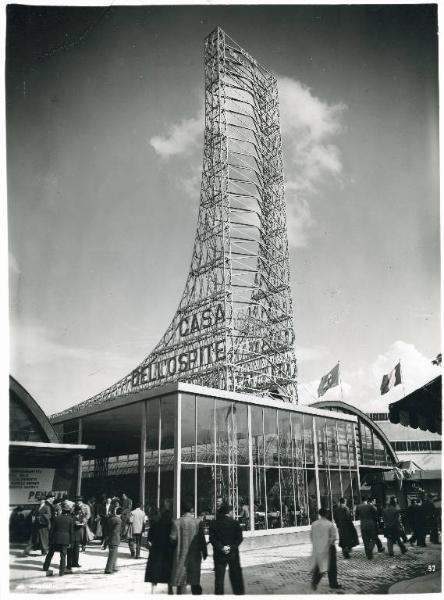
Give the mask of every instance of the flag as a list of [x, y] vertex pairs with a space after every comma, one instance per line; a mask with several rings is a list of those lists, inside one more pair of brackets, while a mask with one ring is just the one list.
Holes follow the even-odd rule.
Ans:
[[389, 391], [393, 387], [401, 383], [402, 382], [401, 375], [401, 363], [399, 362], [389, 374], [383, 375], [383, 377], [380, 388], [381, 395], [383, 395]]
[[318, 389], [318, 397], [322, 396], [332, 387], [339, 385], [339, 362], [330, 372], [322, 377]]

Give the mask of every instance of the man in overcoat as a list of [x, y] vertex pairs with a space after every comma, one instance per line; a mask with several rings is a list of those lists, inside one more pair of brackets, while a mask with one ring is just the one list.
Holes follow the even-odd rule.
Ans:
[[373, 559], [373, 549], [376, 543], [376, 538], [378, 537], [377, 528], [377, 512], [375, 507], [371, 503], [364, 501], [357, 508], [356, 515], [360, 520], [362, 538], [366, 555], [369, 560]]
[[40, 548], [42, 555], [46, 555], [49, 547], [49, 535], [53, 513], [52, 505], [54, 501], [54, 494], [51, 492], [46, 495], [46, 499], [41, 501], [40, 505], [33, 515], [33, 521], [31, 537], [29, 542], [24, 551], [24, 555], [29, 555], [32, 548], [33, 548], [37, 545]]
[[67, 502], [63, 502], [61, 506], [61, 514], [55, 517], [50, 532], [50, 540], [49, 551], [45, 559], [43, 570], [48, 571], [52, 559], [55, 552], [60, 552], [59, 576], [63, 576], [67, 572], [71, 572], [71, 564], [68, 562], [68, 570], [66, 570], [66, 562], [68, 550], [72, 542], [73, 536], [73, 531], [74, 523], [71, 514], [71, 508]]
[[215, 594], [224, 595], [224, 584], [225, 572], [228, 564], [229, 574], [233, 594], [240, 595], [245, 594], [242, 572], [239, 555], [239, 546], [243, 540], [242, 531], [239, 523], [232, 518], [232, 506], [228, 505], [223, 505], [219, 510], [219, 517], [210, 523], [210, 541], [213, 546], [213, 552], [215, 572]]
[[327, 571], [330, 589], [341, 589], [342, 587], [337, 580], [337, 574], [336, 551], [335, 543], [337, 538], [337, 531], [335, 526], [329, 518], [329, 511], [323, 508], [319, 509], [319, 519], [313, 522], [311, 526], [310, 536], [312, 543], [312, 576], [311, 587], [315, 591], [324, 573]]
[[391, 497], [390, 502], [383, 511], [384, 530], [384, 534], [387, 539], [387, 546], [389, 555], [394, 556], [393, 546], [396, 542], [399, 546], [402, 554], [406, 553], [407, 549], [401, 540], [400, 535], [400, 530], [401, 526], [400, 519], [400, 514], [395, 497]]
[[359, 544], [358, 535], [354, 526], [352, 516], [344, 498], [339, 499], [339, 505], [333, 510], [333, 517], [339, 533], [339, 546], [341, 547], [344, 558], [348, 559], [350, 556], [351, 549]]
[[121, 523], [121, 516], [122, 509], [118, 507], [112, 510], [113, 511], [107, 522], [108, 544], [109, 549], [108, 554], [108, 559], [105, 568], [105, 574], [112, 574], [117, 571], [116, 564], [120, 541]]
[[191, 590], [193, 595], [198, 595], [202, 594], [202, 588], [200, 584], [201, 568], [201, 561], [207, 559], [207, 548], [201, 520], [193, 516], [193, 504], [187, 500], [182, 503], [182, 517], [173, 522], [170, 536], [170, 540], [174, 546], [174, 552], [170, 584], [177, 587], [177, 593], [180, 594], [184, 592], [187, 585], [191, 585]]

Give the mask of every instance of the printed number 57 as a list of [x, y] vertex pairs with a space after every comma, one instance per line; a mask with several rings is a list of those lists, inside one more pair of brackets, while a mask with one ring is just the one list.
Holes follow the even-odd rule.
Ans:
[[427, 567], [427, 571], [430, 572], [435, 572], [436, 570], [436, 565], [434, 564], [429, 564]]

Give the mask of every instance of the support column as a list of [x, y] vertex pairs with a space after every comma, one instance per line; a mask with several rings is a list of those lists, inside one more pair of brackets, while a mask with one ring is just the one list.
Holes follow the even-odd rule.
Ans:
[[177, 398], [177, 404], [174, 421], [174, 493], [173, 510], [174, 518], [180, 518], [181, 500], [181, 422], [181, 405], [182, 395], [179, 391]]
[[317, 501], [318, 511], [321, 506], [320, 496], [319, 473], [318, 447], [317, 441], [316, 426], [316, 416], [313, 415], [313, 436], [314, 448], [315, 470], [315, 477], [316, 485]]
[[254, 486], [253, 463], [253, 449], [252, 438], [251, 415], [251, 405], [247, 405], [247, 412], [248, 434], [248, 445], [249, 467], [249, 492], [250, 490], [249, 499], [249, 528], [252, 532], [254, 529]]
[[139, 500], [143, 510], [145, 505], [145, 460], [146, 438], [147, 416], [147, 402], [143, 401], [142, 407], [141, 422], [140, 446], [139, 451]]
[[[82, 467], [83, 458], [82, 455], [77, 455], [76, 482], [76, 496], [82, 495], [81, 494]], [[83, 426], [82, 421], [82, 417], [78, 417], [78, 426], [77, 443], [80, 444], [82, 443]]]

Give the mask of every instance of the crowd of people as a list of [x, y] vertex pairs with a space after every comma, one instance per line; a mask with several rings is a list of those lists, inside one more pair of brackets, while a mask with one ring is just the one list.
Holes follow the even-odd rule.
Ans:
[[[369, 498], [357, 506], [355, 516], [360, 522], [361, 535], [367, 559], [372, 560], [375, 547], [379, 553], [385, 553], [386, 549], [379, 538], [379, 531], [383, 532], [386, 539], [388, 556], [394, 557], [394, 546], [398, 544], [401, 554], [407, 553], [406, 543], [426, 547], [426, 534], [430, 535], [430, 543], [439, 544], [439, 512], [430, 494], [420, 499], [413, 499], [405, 511], [401, 511], [396, 497], [392, 496], [385, 507], [378, 506], [376, 498]], [[333, 512], [321, 507], [319, 511], [319, 519], [311, 524], [312, 556], [312, 589], [316, 590], [323, 574], [327, 573], [330, 588], [335, 589], [343, 588], [337, 579], [336, 540], [341, 549], [344, 559], [351, 559], [352, 548], [359, 545], [359, 538], [354, 524], [352, 511], [347, 505], [345, 499], [341, 498], [338, 504], [333, 507]], [[406, 529], [412, 534], [409, 540]]]
[[[59, 575], [65, 575], [80, 567], [80, 554], [92, 540], [100, 542], [102, 549], [108, 551], [104, 574], [116, 573], [118, 549], [122, 541], [127, 541], [130, 558], [141, 559], [142, 535], [147, 532], [146, 546], [149, 552], [145, 570], [145, 582], [150, 583], [152, 593], [160, 583], [168, 585], [168, 593], [183, 594], [187, 586], [191, 586], [191, 594], [202, 594], [201, 579], [201, 564], [208, 556], [206, 533], [213, 548], [215, 594], [224, 594], [224, 583], [227, 567], [233, 593], [238, 595], [246, 593], [239, 556], [239, 547], [243, 539], [241, 519], [233, 519], [233, 508], [221, 497], [216, 498], [213, 519], [194, 517], [194, 503], [185, 499], [182, 504], [181, 518], [174, 520], [171, 501], [164, 500], [161, 509], [153, 507], [145, 511], [139, 502], [134, 503], [125, 492], [120, 497], [103, 494], [98, 501], [93, 496], [85, 503], [80, 495], [71, 500], [66, 496], [58, 500], [50, 492], [30, 514], [31, 530], [23, 555], [28, 556], [32, 550], [39, 550], [44, 557], [43, 570], [52, 575], [50, 567], [55, 552], [60, 554]], [[387, 542], [387, 554], [394, 557], [394, 546], [398, 544], [401, 554], [407, 552], [406, 542], [425, 547], [427, 533], [431, 543], [439, 544], [439, 512], [430, 495], [421, 499], [413, 499], [405, 510], [401, 511], [396, 498], [392, 497], [383, 509], [373, 497], [358, 505], [354, 516], [343, 497], [333, 507], [333, 512], [323, 507], [319, 511], [319, 518], [311, 524], [312, 558], [312, 588], [316, 589], [323, 575], [327, 572], [330, 588], [339, 590], [342, 586], [338, 581], [336, 547], [337, 540], [345, 559], [350, 559], [353, 548], [360, 544], [353, 517], [360, 521], [361, 534], [366, 557], [372, 561], [374, 549], [381, 553], [386, 551], [377, 534], [383, 532]]]

